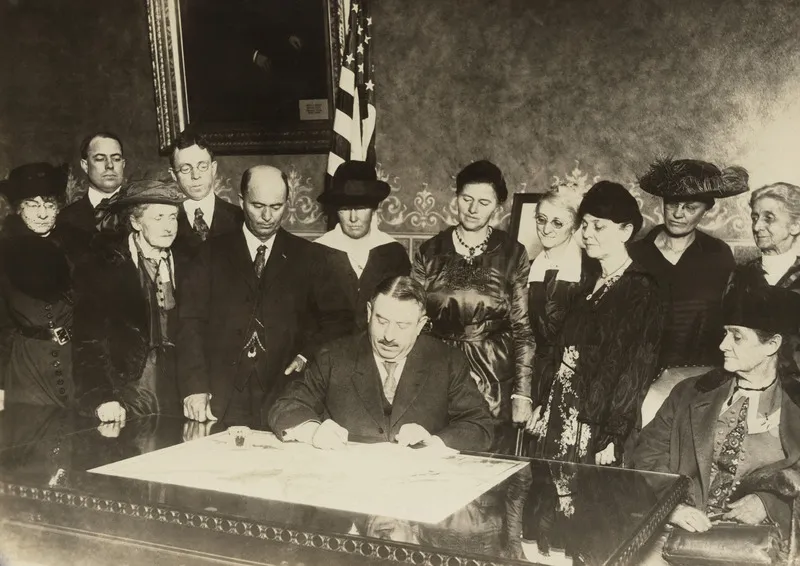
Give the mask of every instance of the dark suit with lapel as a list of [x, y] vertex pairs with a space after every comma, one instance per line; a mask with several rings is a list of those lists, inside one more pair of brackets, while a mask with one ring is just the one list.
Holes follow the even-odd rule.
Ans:
[[[256, 276], [245, 238], [241, 228], [208, 240], [201, 245], [179, 285], [181, 296], [177, 339], [178, 379], [182, 398], [195, 393], [211, 393], [212, 413], [223, 419], [236, 386], [240, 389], [255, 375], [264, 391], [264, 409], [268, 408], [291, 376], [284, 376], [284, 370], [298, 353], [308, 354], [314, 342], [316, 326], [311, 313], [318, 293], [326, 293], [324, 285], [315, 275], [319, 265], [317, 247], [305, 240], [279, 229], [260, 280]], [[265, 325], [258, 337], [266, 350], [251, 360], [243, 350], [254, 329], [254, 316]]]
[[67, 206], [59, 212], [58, 219], [59, 223], [64, 224], [68, 224], [85, 232], [93, 233], [97, 231], [94, 210], [88, 196], [84, 196]]
[[432, 434], [438, 435], [447, 446], [461, 450], [487, 451], [492, 442], [492, 421], [486, 403], [470, 375], [468, 361], [461, 351], [429, 336], [420, 336], [409, 354], [398, 382], [393, 404], [388, 412], [377, 366], [367, 333], [337, 339], [321, 349], [307, 367], [303, 379], [291, 382], [284, 393], [275, 403], [269, 415], [269, 427], [280, 437], [287, 430], [306, 421], [332, 419], [349, 431], [351, 440], [372, 442], [393, 441], [402, 424], [418, 423]]
[[[714, 436], [718, 417], [729, 394], [733, 375], [719, 368], [706, 374], [683, 381], [675, 387], [654, 418], [641, 432], [633, 457], [633, 465], [636, 469], [685, 475], [693, 481], [689, 498], [690, 504], [704, 510], [709, 493], [709, 485], [714, 446]], [[764, 503], [769, 517], [788, 529], [791, 511], [789, 503], [768, 487], [769, 481], [752, 482], [753, 477], [771, 476], [783, 470], [797, 467], [800, 455], [800, 389], [796, 381], [782, 380], [783, 390], [779, 431], [786, 458], [743, 475], [738, 493], [731, 497], [732, 501], [747, 493], [744, 489], [749, 483]]]
[[[129, 414], [149, 414], [150, 405], [145, 393], [141, 393], [137, 385], [142, 375], [150, 349], [150, 310], [145, 290], [141, 287], [140, 272], [132, 260], [126, 235], [107, 240], [97, 238], [93, 243], [93, 256], [82, 268], [76, 283], [76, 299], [73, 328], [73, 341], [74, 373], [79, 409], [90, 414], [102, 403], [115, 400], [126, 406]], [[174, 352], [170, 350], [163, 365], [167, 371], [158, 384], [158, 408], [161, 413], [182, 415], [182, 406], [179, 402], [174, 369]], [[168, 337], [174, 337], [177, 320], [177, 308], [170, 311], [168, 322]], [[173, 256], [176, 277], [187, 267], [178, 256]], [[176, 302], [180, 302], [180, 286], [175, 290]]]
[[[241, 208], [224, 200], [215, 195], [214, 213], [210, 223], [208, 238], [214, 237], [241, 229], [243, 218], [243, 213]], [[193, 228], [194, 218], [188, 219], [183, 205], [179, 208], [178, 225], [178, 234], [172, 247], [180, 254], [190, 256], [194, 254], [202, 241]]]
[[[402, 275], [409, 275], [411, 267], [408, 255], [404, 247], [398, 241], [376, 247], [370, 251], [367, 263], [359, 279], [350, 263], [347, 253], [319, 244], [325, 251], [324, 258], [323, 277], [330, 278], [335, 290], [333, 294], [323, 299], [320, 309], [321, 320], [335, 327], [335, 331], [328, 332], [325, 337], [329, 340], [367, 330], [366, 304], [371, 298], [377, 285], [386, 278]], [[331, 322], [331, 318], [341, 316], [342, 320], [336, 323]]]

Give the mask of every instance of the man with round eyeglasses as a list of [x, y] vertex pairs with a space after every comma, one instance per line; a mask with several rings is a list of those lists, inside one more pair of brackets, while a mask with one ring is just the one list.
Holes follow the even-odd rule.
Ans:
[[239, 207], [221, 198], [215, 194], [217, 163], [207, 141], [200, 135], [184, 132], [174, 142], [171, 157], [171, 174], [181, 190], [188, 198], [180, 207], [178, 234], [173, 248], [177, 253], [192, 256], [200, 244], [208, 238], [231, 232], [239, 228], [243, 221], [243, 213]]

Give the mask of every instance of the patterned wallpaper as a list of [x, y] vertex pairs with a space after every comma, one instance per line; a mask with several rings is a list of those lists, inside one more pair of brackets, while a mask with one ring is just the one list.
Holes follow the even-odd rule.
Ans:
[[[454, 177], [458, 170], [473, 159], [492, 158], [505, 172], [511, 191], [539, 192], [561, 179], [588, 185], [601, 177], [620, 181], [635, 192], [649, 225], [660, 222], [660, 202], [638, 191], [634, 180], [655, 156], [696, 157], [749, 168], [753, 187], [776, 180], [800, 182], [800, 160], [797, 155], [800, 117], [800, 14], [794, 0], [757, 3], [744, 0], [705, 0], [700, 6], [689, 0], [493, 0], [490, 5], [483, 0], [377, 0], [373, 8], [378, 117], [377, 149], [380, 175], [393, 189], [380, 211], [383, 229], [415, 240], [426, 237], [454, 222]], [[71, 190], [76, 196], [86, 188], [78, 163], [77, 146], [85, 132], [105, 127], [125, 138], [129, 179], [167, 175], [167, 161], [156, 152], [156, 127], [144, 4], [141, 0], [61, 2], [57, 0], [24, 0], [0, 5], [0, 176], [17, 164], [35, 160], [70, 161], [75, 173]], [[241, 172], [253, 163], [275, 164], [288, 172], [292, 191], [286, 227], [306, 234], [325, 230], [316, 196], [322, 188], [325, 155], [301, 156], [220, 156], [220, 193], [234, 201]], [[704, 229], [731, 242], [751, 243], [746, 195], [720, 202], [705, 219]], [[511, 209], [509, 200], [496, 221], [505, 226]]]

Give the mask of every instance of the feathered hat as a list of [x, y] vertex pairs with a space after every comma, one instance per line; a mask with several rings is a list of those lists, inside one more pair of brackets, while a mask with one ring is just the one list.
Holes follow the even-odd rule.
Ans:
[[748, 191], [748, 173], [744, 168], [736, 166], [721, 169], [709, 162], [691, 159], [674, 160], [670, 158], [662, 158], [651, 164], [649, 170], [639, 178], [639, 186], [649, 194], [673, 201], [701, 200], [713, 203], [713, 199], [731, 197]]

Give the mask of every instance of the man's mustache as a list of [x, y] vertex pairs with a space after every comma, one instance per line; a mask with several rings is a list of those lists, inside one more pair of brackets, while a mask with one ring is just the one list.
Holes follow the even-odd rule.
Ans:
[[389, 347], [393, 347], [397, 346], [397, 343], [393, 341], [388, 341], [384, 339], [379, 339], [378, 342], [381, 346], [382, 345]]

